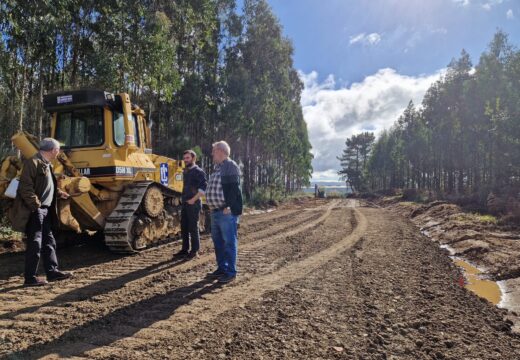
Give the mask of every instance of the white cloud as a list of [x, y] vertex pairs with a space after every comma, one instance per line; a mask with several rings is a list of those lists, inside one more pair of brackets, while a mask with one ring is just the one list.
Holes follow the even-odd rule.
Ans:
[[441, 37], [447, 35], [449, 30], [444, 27], [435, 27], [431, 25], [425, 25], [418, 27], [408, 27], [401, 25], [389, 32], [384, 34], [385, 44], [394, 49], [400, 48], [404, 53], [408, 53], [412, 49], [421, 44], [428, 41], [433, 37]]
[[454, 3], [464, 6], [466, 6], [470, 5], [470, 0], [453, 0]]
[[504, 3], [504, 0], [451, 0], [455, 3], [464, 7], [467, 7], [473, 4], [479, 6], [483, 9], [487, 11], [489, 11], [494, 7], [503, 3]]
[[358, 43], [360, 43], [366, 45], [374, 45], [378, 44], [381, 40], [381, 35], [377, 33], [371, 33], [369, 34], [361, 33], [359, 34], [350, 36], [350, 41], [349, 41], [351, 45]]
[[503, 0], [488, 0], [481, 5], [483, 9], [487, 10], [487, 11], [491, 10], [493, 6], [499, 5], [503, 3]]
[[510, 9], [506, 12], [506, 16], [508, 20], [509, 19], [511, 20], [515, 18], [514, 13], [512, 9]]
[[314, 171], [312, 177], [312, 181], [315, 182], [337, 182], [338, 180], [337, 170], [335, 169], [329, 169], [331, 170], [321, 171]]
[[377, 134], [382, 130], [389, 127], [394, 123], [405, 108], [411, 99], [419, 105], [426, 91], [432, 83], [440, 77], [441, 72], [429, 75], [424, 75], [415, 77], [402, 75], [391, 69], [385, 68], [359, 82], [346, 87], [337, 88], [334, 77], [330, 74], [323, 82], [318, 81], [318, 72], [312, 72], [307, 74], [300, 72], [300, 76], [304, 84], [304, 89], [301, 100], [305, 119], [307, 123], [314, 156], [313, 165], [317, 179], [323, 179], [327, 177], [335, 179], [339, 163], [336, 157], [340, 155], [344, 147], [345, 140], [351, 135], [364, 131], [373, 131]]
[[423, 32], [421, 31], [413, 31], [405, 42], [406, 48], [413, 48], [423, 40]]
[[438, 28], [430, 28], [430, 30], [429, 30], [431, 34], [438, 34], [445, 35], [449, 32], [448, 31], [446, 28], [442, 27]]

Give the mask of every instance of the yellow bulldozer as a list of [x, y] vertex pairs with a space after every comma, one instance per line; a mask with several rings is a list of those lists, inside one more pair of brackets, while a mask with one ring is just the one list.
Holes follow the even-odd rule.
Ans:
[[[75, 90], [44, 95], [44, 109], [52, 115], [50, 136], [60, 141], [62, 151], [53, 165], [59, 188], [71, 194], [70, 199], [60, 199], [58, 204], [60, 223], [58, 235], [77, 236], [87, 233], [101, 234], [106, 245], [113, 251], [119, 253], [132, 253], [175, 238], [180, 231], [181, 194], [183, 186], [184, 162], [152, 153], [151, 126], [146, 120], [144, 110], [132, 103], [127, 93], [114, 94], [98, 90]], [[9, 192], [11, 198], [23, 165], [20, 156], [7, 156], [0, 166], [0, 192], [7, 201]], [[19, 132], [12, 137], [13, 143], [24, 158], [31, 158], [38, 150], [38, 139], [26, 132]], [[201, 231], [206, 230], [208, 209], [204, 205], [200, 220]]]

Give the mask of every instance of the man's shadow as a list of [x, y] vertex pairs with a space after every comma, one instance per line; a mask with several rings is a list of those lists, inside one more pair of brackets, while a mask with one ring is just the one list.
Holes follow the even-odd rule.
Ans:
[[[87, 267], [112, 261], [124, 257], [124, 255], [116, 254], [109, 251], [105, 244], [98, 241], [87, 242], [79, 241], [58, 248], [57, 252], [60, 268], [74, 271], [79, 268]], [[7, 280], [11, 277], [15, 276], [22, 275], [25, 261], [25, 251], [0, 254], [0, 280]], [[6, 288], [0, 291], [1, 292], [6, 292]], [[14, 285], [9, 290], [16, 288]]]
[[[146, 276], [149, 276], [184, 263], [183, 260], [174, 261], [172, 260], [165, 261], [151, 265], [145, 268], [126, 273], [118, 277], [113, 277], [97, 281], [62, 294], [52, 300], [37, 306], [32, 306], [5, 313], [0, 315], [0, 319], [11, 319], [19, 315], [31, 313], [35, 312], [44, 307], [59, 307], [72, 302], [81, 301], [119, 289], [129, 282], [134, 281]], [[39, 290], [45, 291], [45, 287]], [[54, 285], [59, 287], [59, 284]]]

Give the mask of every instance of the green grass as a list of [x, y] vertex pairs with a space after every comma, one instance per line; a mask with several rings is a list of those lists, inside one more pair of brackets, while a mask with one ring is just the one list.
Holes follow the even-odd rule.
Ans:
[[496, 217], [492, 215], [486, 214], [485, 215], [481, 214], [473, 214], [474, 217], [477, 221], [482, 223], [497, 224], [498, 221]]
[[345, 197], [346, 194], [341, 192], [336, 191], [333, 191], [326, 193], [326, 197], [332, 199], [346, 198]]
[[414, 206], [418, 205], [417, 203], [409, 201], [402, 201], [404, 202], [399, 202], [399, 205], [408, 206]]
[[497, 224], [498, 220], [495, 216], [487, 214], [473, 213], [465, 213], [463, 214], [459, 214], [454, 217], [455, 222], [456, 221], [465, 222], [471, 222], [485, 224], [493, 224], [493, 225]]
[[22, 234], [18, 232], [14, 231], [9, 227], [4, 226], [0, 226], [0, 242], [4, 241], [15, 240], [19, 240], [22, 238]]
[[392, 196], [384, 196], [383, 199], [385, 201], [393, 201], [398, 200], [402, 198], [402, 195], [396, 195]]

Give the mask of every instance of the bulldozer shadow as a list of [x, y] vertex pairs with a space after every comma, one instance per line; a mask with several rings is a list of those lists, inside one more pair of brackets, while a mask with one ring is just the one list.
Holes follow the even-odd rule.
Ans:
[[[125, 306], [106, 315], [69, 330], [54, 340], [42, 345], [34, 345], [24, 350], [8, 354], [6, 358], [39, 358], [48, 355], [66, 357], [77, 356], [100, 347], [108, 345], [118, 340], [129, 337], [141, 330], [149, 327], [155, 323], [167, 319], [173, 315], [177, 309], [221, 287], [221, 285], [206, 278], [186, 286], [180, 287], [163, 294], [159, 294], [147, 299]], [[132, 325], [132, 321], [136, 318], [136, 314], [139, 314], [138, 325]], [[156, 311], [156, 305], [161, 305], [161, 311]], [[164, 303], [171, 303], [174, 298], [173, 303], [165, 308]], [[78, 343], [78, 339], [82, 340]]]

